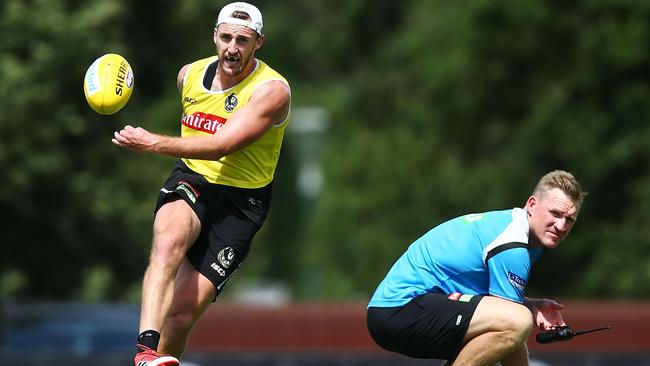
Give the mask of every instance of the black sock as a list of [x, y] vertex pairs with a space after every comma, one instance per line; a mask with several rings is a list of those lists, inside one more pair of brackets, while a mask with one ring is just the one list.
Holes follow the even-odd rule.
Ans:
[[152, 350], [157, 351], [158, 344], [160, 339], [160, 333], [154, 330], [146, 330], [139, 334], [137, 341], [137, 352], [141, 352], [145, 350], [145, 348], [140, 347], [141, 345], [147, 348]]

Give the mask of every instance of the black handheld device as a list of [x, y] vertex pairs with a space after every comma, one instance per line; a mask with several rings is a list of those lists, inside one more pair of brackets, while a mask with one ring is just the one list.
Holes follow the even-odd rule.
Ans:
[[588, 333], [610, 329], [611, 329], [611, 326], [604, 327], [581, 331], [574, 331], [568, 326], [561, 326], [554, 329], [538, 333], [536, 337], [537, 342], [543, 344], [551, 343], [553, 342], [570, 340], [576, 336]]

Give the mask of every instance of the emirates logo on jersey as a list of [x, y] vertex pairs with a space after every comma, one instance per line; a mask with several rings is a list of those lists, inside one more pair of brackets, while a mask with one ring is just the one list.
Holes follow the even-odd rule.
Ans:
[[222, 117], [206, 113], [200, 112], [196, 112], [190, 115], [186, 115], [182, 118], [181, 123], [188, 128], [213, 134], [216, 133], [226, 122], [228, 120]]

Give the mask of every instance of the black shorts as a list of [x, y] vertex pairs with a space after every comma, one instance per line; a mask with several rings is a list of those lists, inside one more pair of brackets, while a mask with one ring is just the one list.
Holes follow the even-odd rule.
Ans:
[[218, 294], [248, 254], [253, 237], [261, 227], [268, 213], [271, 197], [271, 184], [261, 188], [253, 189], [240, 188], [210, 183], [201, 175], [193, 172], [180, 159], [160, 191], [154, 212], [158, 211], [163, 205], [176, 197], [183, 199], [195, 212], [201, 223], [201, 233], [186, 255], [192, 265], [215, 285]]
[[452, 360], [456, 358], [463, 345], [463, 339], [466, 333], [475, 310], [483, 295], [466, 295], [454, 294], [450, 295], [431, 293], [427, 293], [414, 298], [404, 306], [394, 307], [368, 307], [367, 320], [369, 332], [377, 344], [384, 349], [412, 357], [418, 358]]

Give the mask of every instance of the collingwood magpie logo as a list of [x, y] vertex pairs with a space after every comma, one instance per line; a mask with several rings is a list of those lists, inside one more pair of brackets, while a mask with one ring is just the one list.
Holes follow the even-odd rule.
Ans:
[[235, 94], [236, 93], [232, 93], [226, 98], [224, 107], [225, 111], [230, 112], [232, 112], [236, 107], [238, 103], [238, 100]]
[[229, 268], [231, 265], [235, 257], [235, 253], [233, 249], [229, 246], [224, 248], [218, 253], [217, 258], [220, 264], [225, 268]]

